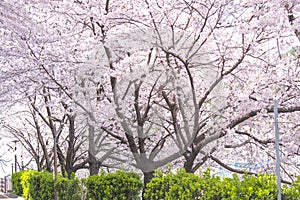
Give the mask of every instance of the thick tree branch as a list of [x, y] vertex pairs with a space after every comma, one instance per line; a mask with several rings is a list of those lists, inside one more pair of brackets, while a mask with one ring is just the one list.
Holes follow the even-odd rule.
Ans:
[[107, 133], [109, 135], [118, 140], [123, 144], [127, 145], [127, 143], [126, 139], [118, 135], [113, 133], [113, 132], [102, 126], [101, 129]]
[[254, 136], [249, 133], [242, 131], [235, 130], [237, 131], [234, 131], [238, 134], [243, 135], [245, 135], [251, 138], [255, 141], [261, 144], [265, 145], [270, 143], [274, 143], [275, 142], [273, 138], [271, 139], [266, 140], [262, 140]]
[[[244, 116], [239, 117], [233, 121], [229, 124], [226, 126], [231, 129], [243, 122], [259, 114], [263, 109], [258, 109], [248, 112], [249, 113], [242, 115]], [[278, 108], [278, 112], [281, 113], [288, 113], [300, 111], [300, 106], [294, 106], [290, 107], [284, 107]], [[274, 108], [273, 106], [266, 109], [267, 113], [272, 113], [274, 112]]]

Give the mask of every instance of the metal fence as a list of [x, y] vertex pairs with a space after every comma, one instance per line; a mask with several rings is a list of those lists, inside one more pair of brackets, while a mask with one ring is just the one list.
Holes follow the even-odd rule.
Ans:
[[11, 176], [5, 176], [4, 178], [0, 178], [0, 192], [5, 193], [10, 192], [12, 191], [12, 187]]

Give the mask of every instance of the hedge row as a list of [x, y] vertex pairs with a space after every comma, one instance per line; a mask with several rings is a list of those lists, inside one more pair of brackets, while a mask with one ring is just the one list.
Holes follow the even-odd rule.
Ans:
[[[175, 174], [171, 172], [165, 175], [160, 171], [156, 171], [154, 177], [150, 183], [148, 183], [144, 193], [144, 200], [194, 200], [238, 200], [251, 199], [268, 200], [277, 199], [276, 177], [273, 175], [263, 175], [253, 176], [245, 174], [241, 179], [236, 175], [231, 178], [222, 178], [212, 175], [209, 170], [205, 172], [200, 176], [193, 174], [187, 173], [183, 170], [180, 170]], [[91, 176], [86, 179], [79, 180], [75, 178], [70, 180], [66, 178], [59, 177], [55, 183], [52, 174], [47, 172], [28, 171], [24, 171], [13, 174], [12, 180], [14, 193], [22, 196], [27, 200], [36, 200], [40, 199], [47, 200], [52, 200], [54, 195], [54, 189], [58, 190], [58, 196], [60, 200], [79, 200], [83, 199], [90, 200], [136, 200], [141, 193], [143, 185], [139, 176], [135, 173], [119, 171], [112, 173], [104, 173], [103, 171], [98, 175]], [[282, 200], [295, 200], [300, 199], [300, 178], [290, 186], [284, 185], [282, 188]]]
[[[235, 173], [232, 178], [225, 178], [221, 179], [220, 177], [211, 175], [210, 170], [208, 170], [200, 176], [188, 173], [183, 170], [179, 170], [176, 174], [170, 173], [164, 175], [160, 172], [156, 172], [155, 176], [147, 186], [145, 192], [145, 200], [158, 200], [162, 199], [167, 200], [191, 200], [195, 199], [208, 200], [262, 200], [276, 200], [278, 192], [277, 193], [276, 176], [267, 174], [255, 176], [246, 174], [240, 179]], [[282, 200], [300, 200], [300, 181], [299, 179], [290, 186], [284, 185], [282, 188]]]
[[27, 200], [54, 200], [54, 192], [56, 189], [59, 200], [79, 200], [83, 199], [92, 200], [132, 200], [137, 199], [143, 186], [140, 176], [135, 173], [119, 171], [112, 173], [104, 173], [103, 171], [98, 175], [91, 176], [86, 179], [79, 180], [78, 178], [69, 179], [59, 176], [56, 182], [54, 181], [52, 173], [46, 172], [40, 172], [32, 170], [17, 172], [12, 175], [13, 192], [18, 195], [22, 196]]
[[97, 200], [136, 200], [141, 192], [143, 185], [142, 180], [141, 182], [140, 177], [137, 173], [129, 172], [118, 171], [115, 173], [105, 173], [102, 171], [99, 176], [95, 175], [91, 176], [84, 181], [87, 192], [86, 199]]
[[47, 200], [54, 199], [54, 188], [57, 190], [58, 196], [60, 200], [81, 200], [82, 192], [79, 179], [75, 178], [69, 180], [69, 179], [59, 176], [56, 182], [54, 183], [53, 174], [48, 172], [40, 172], [32, 170], [26, 170], [28, 171], [23, 171], [12, 174], [12, 181], [13, 193], [23, 197], [27, 200], [36, 200], [40, 199]]

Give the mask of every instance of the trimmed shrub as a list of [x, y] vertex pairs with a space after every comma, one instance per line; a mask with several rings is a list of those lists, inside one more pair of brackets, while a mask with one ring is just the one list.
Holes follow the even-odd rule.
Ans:
[[159, 174], [155, 173], [155, 178], [152, 179], [150, 183], [147, 184], [144, 196], [145, 200], [158, 200], [162, 199], [169, 200], [177, 199], [180, 200], [203, 199], [212, 199], [216, 200], [222, 198], [221, 181], [219, 177], [211, 176], [209, 170], [204, 173], [202, 178], [197, 175], [185, 172], [185, 170], [181, 169], [176, 174], [170, 173], [164, 176], [160, 172]]
[[13, 173], [11, 178], [12, 184], [13, 193], [19, 196], [21, 196], [23, 194], [23, 190], [21, 182], [21, 176], [24, 171], [20, 171], [20, 172]]
[[[246, 199], [253, 200], [273, 200], [277, 199], [277, 194], [276, 177], [273, 175], [260, 175], [254, 176], [245, 174], [240, 180], [235, 173], [232, 178], [225, 178], [221, 179], [220, 177], [211, 175], [209, 169], [200, 176], [193, 174], [186, 173], [184, 170], [179, 170], [176, 174], [170, 173], [164, 176], [160, 173], [155, 172], [155, 177], [147, 184], [144, 196], [146, 200], [158, 200], [162, 199], [167, 200], [171, 200], [175, 199], [182, 200], [191, 200], [195, 199], [208, 200], [242, 200]], [[295, 200], [300, 198], [300, 181], [295, 183], [290, 187], [284, 186], [283, 199]]]
[[155, 200], [164, 199], [168, 200], [175, 199], [197, 199], [197, 197], [200, 193], [200, 178], [191, 174], [187, 173], [183, 170], [179, 170], [177, 174], [170, 173], [165, 176], [162, 176], [162, 173], [155, 173], [155, 177], [151, 181], [151, 182], [147, 184], [146, 189], [144, 195], [145, 200]]
[[235, 183], [235, 187], [237, 187], [237, 193], [235, 197], [234, 198], [230, 198], [233, 199], [251, 199], [264, 200], [268, 200], [277, 199], [277, 195], [278, 191], [277, 192], [276, 178], [274, 175], [264, 174], [263, 175], [259, 175], [255, 176], [251, 175], [244, 175], [241, 182], [239, 182], [239, 184]]
[[56, 183], [53, 176], [53, 173], [47, 172], [37, 172], [39, 173], [35, 173], [30, 177], [29, 184], [30, 182], [29, 191], [29, 195], [30, 199], [34, 200], [38, 199], [49, 200], [53, 200], [54, 198], [54, 193], [56, 188], [56, 190], [58, 195], [58, 199], [61, 200], [80, 200], [81, 198], [81, 192], [80, 181], [76, 178], [70, 179], [64, 178], [60, 176], [58, 177]]
[[32, 200], [29, 196], [30, 182], [30, 178], [35, 174], [39, 173], [38, 171], [32, 170], [25, 170], [27, 171], [23, 171], [21, 175], [21, 183], [23, 192], [22, 197], [23, 197], [27, 200]]
[[284, 185], [282, 188], [282, 199], [285, 200], [299, 200], [300, 198], [300, 177], [298, 177], [296, 181], [291, 184], [293, 185], [287, 186], [289, 185]]
[[138, 174], [131, 172], [126, 172], [119, 170], [114, 173], [104, 173], [104, 171], [101, 171], [100, 175], [94, 175], [89, 177], [85, 180], [85, 184], [87, 191], [87, 199], [96, 200], [120, 200], [137, 199], [141, 191], [143, 184]]
[[82, 192], [79, 179], [75, 178], [71, 179], [60, 177], [59, 177], [55, 183], [55, 188], [58, 193], [59, 200], [80, 200], [81, 198]]
[[54, 181], [53, 174], [49, 172], [40, 172], [33, 170], [26, 170], [28, 171], [23, 171], [12, 174], [13, 190], [14, 194], [22, 196], [27, 200], [43, 199], [44, 200], [52, 200], [54, 197], [54, 186], [57, 191], [59, 199], [62, 200], [80, 200], [82, 195], [83, 195], [79, 179], [75, 178], [75, 175], [71, 180], [59, 176], [55, 184]]
[[53, 174], [48, 172], [37, 172], [39, 173], [35, 173], [30, 177], [29, 182], [30, 182], [29, 187], [29, 195], [30, 199], [35, 200], [41, 199], [46, 200], [50, 200], [54, 199], [54, 183]]

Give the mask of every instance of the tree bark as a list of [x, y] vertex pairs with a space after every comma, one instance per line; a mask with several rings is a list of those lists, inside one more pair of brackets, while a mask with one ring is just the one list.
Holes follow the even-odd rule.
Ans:
[[193, 173], [192, 170], [193, 172], [192, 168], [193, 170], [193, 160], [191, 159], [189, 159], [184, 162], [184, 167], [185, 171], [189, 173]]
[[96, 158], [90, 151], [89, 153], [89, 169], [90, 175], [95, 175], [99, 173], [100, 166], [99, 161], [98, 162]]
[[147, 183], [149, 183], [152, 179], [154, 175], [154, 171], [150, 171], [152, 172], [143, 172], [144, 178], [144, 186], [142, 194], [142, 198], [144, 199], [144, 195]]
[[185, 157], [184, 168], [186, 171], [186, 172], [190, 173], [194, 173], [193, 168], [194, 161], [196, 157], [197, 154], [193, 152], [194, 153], [189, 154], [191, 155], [186, 155]]

